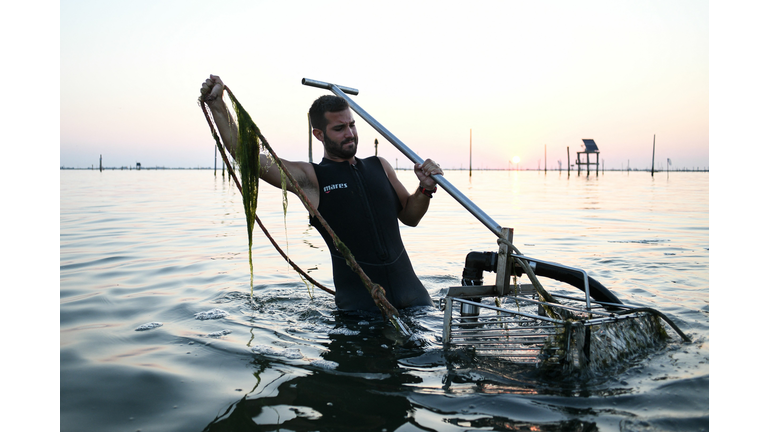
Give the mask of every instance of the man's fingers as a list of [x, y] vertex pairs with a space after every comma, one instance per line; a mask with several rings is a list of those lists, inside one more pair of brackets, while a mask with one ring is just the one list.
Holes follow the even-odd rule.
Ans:
[[430, 159], [428, 159], [419, 167], [425, 175], [434, 175], [438, 174], [442, 175], [443, 174], [442, 170], [439, 165]]
[[206, 101], [211, 101], [221, 96], [223, 92], [223, 88], [224, 84], [220, 77], [214, 75], [210, 75], [210, 78], [206, 79], [201, 88], [201, 93], [205, 98]]
[[207, 79], [203, 84], [201, 88], [201, 94], [206, 102], [210, 102], [214, 101], [222, 96], [223, 92], [223, 82], [220, 80], [216, 81], [211, 79]]
[[219, 83], [216, 83], [213, 87], [207, 99], [210, 101], [214, 100], [220, 97], [223, 91], [223, 84]]

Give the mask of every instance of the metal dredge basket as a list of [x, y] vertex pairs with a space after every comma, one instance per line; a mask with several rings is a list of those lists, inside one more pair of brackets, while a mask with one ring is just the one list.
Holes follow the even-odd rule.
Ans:
[[[576, 270], [584, 275], [584, 286], [582, 296], [575, 296], [551, 294], [553, 301], [541, 301], [533, 284], [507, 286], [469, 286], [451, 287], [441, 303], [444, 314], [442, 342], [445, 349], [470, 349], [476, 356], [502, 358], [512, 362], [536, 365], [555, 365], [567, 369], [608, 366], [641, 350], [656, 345], [668, 338], [662, 320], [668, 323], [685, 341], [690, 341], [676, 325], [663, 314], [651, 308], [595, 300], [589, 297], [590, 283], [596, 283], [581, 270]], [[576, 269], [508, 253], [509, 258], [524, 258], [527, 264], [544, 263], [571, 271]], [[506, 263], [497, 263], [500, 268]], [[496, 281], [505, 281], [503, 276]]]

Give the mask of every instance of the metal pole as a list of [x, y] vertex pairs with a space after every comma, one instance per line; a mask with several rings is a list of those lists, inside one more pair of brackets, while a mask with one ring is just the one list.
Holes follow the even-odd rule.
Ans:
[[313, 138], [311, 121], [309, 113], [307, 113], [308, 121], [308, 140], [309, 138], [308, 145], [308, 159], [309, 163], [313, 163], [312, 150], [312, 140]]
[[512, 257], [517, 258], [531, 262], [545, 264], [570, 270], [582, 273], [584, 284], [584, 290], [586, 298], [586, 305], [587, 311], [591, 309], [589, 285], [589, 277], [585, 270], [567, 266], [560, 264], [537, 259], [532, 258], [522, 255], [511, 253], [509, 255]]
[[[327, 89], [348, 102], [353, 111], [354, 111], [409, 159], [414, 163], [421, 164], [425, 161], [409, 148], [393, 134], [382, 125], [344, 93], [347, 93], [355, 95], [359, 93], [357, 89], [337, 85], [304, 78], [302, 84], [315, 87]], [[501, 226], [472, 202], [447, 180], [441, 175], [434, 175], [433, 178], [443, 189], [463, 206], [498, 237], [502, 239], [502, 233]]]

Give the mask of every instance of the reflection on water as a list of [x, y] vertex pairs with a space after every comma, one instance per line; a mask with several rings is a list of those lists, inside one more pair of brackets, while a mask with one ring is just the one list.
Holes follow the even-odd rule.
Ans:
[[[608, 373], [592, 376], [561, 376], [494, 360], [478, 360], [466, 352], [441, 350], [442, 313], [433, 308], [405, 311], [405, 319], [417, 336], [417, 343], [399, 344], [378, 315], [339, 314], [330, 295], [316, 288], [310, 297], [306, 287], [259, 232], [253, 237], [255, 306], [249, 305], [250, 277], [242, 204], [235, 186], [210, 171], [61, 171], [60, 360], [61, 430], [139, 430], [394, 430], [403, 427], [419, 430], [514, 429], [522, 430], [695, 429], [708, 426], [709, 326], [708, 173], [671, 173], [669, 179], [644, 173], [612, 173], [588, 178], [556, 173], [475, 171], [470, 184], [466, 171], [446, 172], [446, 177], [502, 226], [514, 227], [515, 245], [526, 255], [585, 269], [625, 302], [655, 307], [670, 316], [695, 342], [684, 345], [674, 337], [665, 347], [638, 355]], [[458, 285], [467, 252], [497, 250], [494, 236], [446, 194], [437, 195], [420, 227], [400, 227], [413, 264], [433, 298], [440, 300], [449, 286]], [[297, 200], [291, 198], [285, 229], [278, 190], [261, 191], [259, 216], [295, 262], [326, 286], [333, 286], [326, 247]], [[409, 189], [417, 187], [409, 171], [398, 172]], [[136, 329], [151, 322], [163, 324], [140, 332]], [[217, 310], [208, 320], [196, 318]]]

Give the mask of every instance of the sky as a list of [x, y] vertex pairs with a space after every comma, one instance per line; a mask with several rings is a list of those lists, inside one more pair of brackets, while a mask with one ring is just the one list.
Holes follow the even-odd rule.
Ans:
[[[471, 151], [473, 168], [529, 169], [565, 167], [569, 149], [572, 164], [586, 137], [596, 140], [606, 169], [650, 168], [654, 143], [657, 168], [669, 159], [673, 168], [709, 168], [710, 60], [709, 2], [697, 0], [624, 2], [591, 0], [534, 2], [498, 1], [450, 2], [418, 1], [359, 2], [341, 1], [221, 1], [216, 3], [197, 1], [97, 1], [69, 0], [60, 2], [60, 167], [98, 167], [100, 156], [105, 166], [210, 167], [214, 162], [214, 142], [197, 101], [202, 82], [211, 74], [219, 75], [245, 107], [279, 156], [291, 160], [308, 160], [307, 110], [315, 98], [330, 92], [301, 85], [304, 77], [359, 89], [355, 101], [422, 158], [433, 158], [445, 168], [468, 168]], [[379, 139], [378, 153], [399, 168], [413, 165], [358, 116], [359, 156], [373, 155], [375, 139]], [[313, 142], [313, 160], [322, 158], [321, 144]]]

